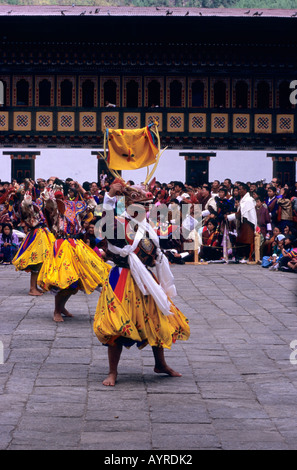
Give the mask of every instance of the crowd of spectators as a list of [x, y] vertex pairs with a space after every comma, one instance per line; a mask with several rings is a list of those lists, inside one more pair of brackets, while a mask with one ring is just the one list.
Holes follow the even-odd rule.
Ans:
[[[260, 261], [262, 266], [270, 269], [297, 272], [297, 183], [292, 187], [281, 185], [279, 180], [274, 177], [269, 184], [262, 181], [252, 182], [232, 181], [228, 178], [222, 181], [216, 180], [210, 183], [188, 185], [180, 181], [172, 181], [165, 183], [154, 181], [148, 189], [152, 195], [152, 201], [149, 209], [150, 215], [157, 214], [155, 227], [160, 236], [161, 246], [171, 262], [183, 264], [194, 259], [198, 255], [199, 262], [250, 262], [256, 259], [255, 246], [246, 247], [238, 242], [238, 227], [239, 219], [231, 222], [227, 216], [238, 213], [243, 190], [253, 198], [257, 224], [254, 230], [260, 237]], [[59, 185], [65, 197], [70, 201], [93, 200], [93, 209], [84, 214], [81, 220], [81, 230], [79, 236], [102, 256], [106, 255], [106, 246], [104, 241], [95, 235], [95, 228], [103, 213], [95, 207], [103, 203], [105, 193], [108, 192], [113, 179], [111, 175], [102, 171], [98, 181], [87, 181], [80, 183], [69, 177], [64, 182], [54, 176], [48, 179], [39, 178], [35, 181], [27, 179], [22, 182], [15, 181], [10, 182], [0, 181], [0, 263], [10, 264], [22, 241], [26, 234], [26, 227], [21, 220], [19, 206], [26, 191], [30, 192], [33, 200], [38, 202], [44, 188], [50, 185]], [[202, 223], [198, 228], [194, 208], [198, 204], [201, 209]], [[158, 211], [158, 207], [164, 205], [168, 208], [165, 219]], [[134, 180], [126, 183], [133, 186]], [[186, 209], [187, 217], [183, 217]], [[176, 230], [180, 232], [176, 237]]]

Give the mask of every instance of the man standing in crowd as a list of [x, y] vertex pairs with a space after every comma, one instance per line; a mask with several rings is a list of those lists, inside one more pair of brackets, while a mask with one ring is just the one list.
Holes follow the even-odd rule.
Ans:
[[[236, 239], [237, 251], [238, 255], [240, 252], [243, 256], [243, 259], [245, 262], [247, 257], [251, 262], [254, 245], [254, 236], [257, 225], [257, 217], [255, 205], [255, 200], [251, 196], [249, 192], [249, 188], [247, 184], [243, 183], [239, 183], [239, 190], [240, 200], [237, 212], [235, 216], [238, 222], [238, 234]], [[233, 220], [234, 214], [227, 216], [228, 220]]]

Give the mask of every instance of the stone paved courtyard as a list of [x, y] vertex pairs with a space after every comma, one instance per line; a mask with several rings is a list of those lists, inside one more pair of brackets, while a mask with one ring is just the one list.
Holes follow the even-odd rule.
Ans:
[[297, 275], [292, 273], [272, 272], [258, 266], [209, 264], [197, 265], [172, 266], [178, 293], [174, 303], [190, 318], [191, 334], [189, 341], [175, 344], [171, 351], [166, 352], [168, 363], [184, 375], [179, 379], [155, 374], [153, 370], [153, 356], [150, 348], [124, 350], [120, 364], [120, 373], [116, 387], [103, 387], [102, 381], [107, 371], [107, 348], [99, 344], [92, 330], [92, 322], [99, 294], [95, 292], [89, 296], [79, 292], [67, 304], [74, 317], [58, 325], [52, 321], [54, 298], [49, 292], [38, 298], [28, 296], [29, 274], [16, 272], [12, 266], [0, 266], [0, 340], [3, 345], [4, 358], [0, 367], [0, 450], [38, 449], [85, 450], [144, 450], [297, 449], [297, 366], [293, 361], [297, 357], [290, 345], [297, 337]]

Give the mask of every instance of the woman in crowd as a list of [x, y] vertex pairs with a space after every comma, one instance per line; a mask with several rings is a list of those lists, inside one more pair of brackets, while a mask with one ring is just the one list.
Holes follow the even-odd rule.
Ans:
[[2, 227], [2, 232], [0, 235], [0, 262], [4, 264], [12, 264], [12, 260], [19, 247], [19, 240], [17, 236], [13, 232], [11, 224], [4, 224]]
[[267, 190], [267, 196], [265, 199], [265, 203], [270, 214], [271, 219], [272, 227], [276, 226], [278, 222], [277, 220], [278, 214], [278, 206], [277, 202], [278, 202], [277, 190], [275, 186], [271, 185], [270, 185]]
[[199, 254], [199, 258], [207, 261], [210, 260], [219, 260], [223, 255], [222, 246], [221, 248], [220, 243], [221, 239], [217, 221], [214, 219], [209, 219], [206, 226], [203, 227], [202, 234], [202, 243]]

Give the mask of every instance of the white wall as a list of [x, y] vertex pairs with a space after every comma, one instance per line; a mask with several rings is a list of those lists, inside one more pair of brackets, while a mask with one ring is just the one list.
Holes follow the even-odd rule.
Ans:
[[82, 184], [85, 181], [97, 181], [97, 155], [91, 155], [91, 150], [81, 149], [67, 149], [63, 150], [53, 149], [40, 149], [41, 155], [36, 157], [35, 164], [35, 179], [39, 178], [43, 178], [47, 179], [51, 176], [56, 176], [63, 180], [70, 177]]
[[268, 182], [270, 182], [272, 178], [272, 171], [273, 169], [272, 158], [266, 156], [268, 152], [264, 151], [217, 151], [217, 157], [210, 157], [209, 172], [209, 180], [212, 181], [216, 179], [222, 181], [226, 178], [230, 178], [232, 182], [238, 181], [247, 182], [247, 181], [254, 182], [264, 179]]
[[[35, 165], [35, 178], [43, 178], [47, 179], [51, 176], [56, 176], [62, 179], [71, 177], [81, 183], [85, 181], [95, 181], [97, 178], [97, 159], [96, 155], [91, 155], [91, 149], [18, 149], [21, 151], [36, 150], [40, 151], [40, 155], [36, 156]], [[209, 181], [216, 179], [222, 181], [226, 178], [230, 178], [233, 182], [237, 180], [254, 182], [263, 179], [270, 183], [272, 176], [272, 159], [266, 156], [267, 151], [220, 151], [212, 150], [217, 153], [217, 157], [211, 157], [209, 164]], [[181, 151], [175, 150], [165, 150], [161, 157], [156, 171], [154, 175], [159, 182], [168, 182], [172, 180], [185, 181], [185, 162], [184, 157], [178, 156]], [[11, 161], [9, 155], [0, 155], [0, 178], [2, 181], [11, 180]], [[145, 167], [138, 170], [124, 171], [122, 173], [125, 180], [132, 179], [136, 184], [144, 181], [147, 173]], [[7, 149], [6, 147], [5, 151], [15, 151], [16, 149]], [[279, 153], [291, 153], [289, 152], [276, 152]]]
[[[48, 179], [51, 176], [56, 176], [64, 180], [68, 177], [71, 177], [81, 183], [85, 181], [97, 181], [97, 168], [98, 164], [96, 155], [91, 155], [91, 149], [45, 149], [25, 148], [11, 149], [5, 148], [5, 152], [10, 151], [37, 151], [41, 154], [36, 156], [35, 165], [35, 179], [40, 178]], [[0, 155], [0, 178], [2, 181], [11, 180], [11, 161], [9, 155]]]
[[0, 154], [0, 180], [2, 181], [6, 181], [10, 182], [11, 180], [11, 162], [10, 155], [4, 155]]

